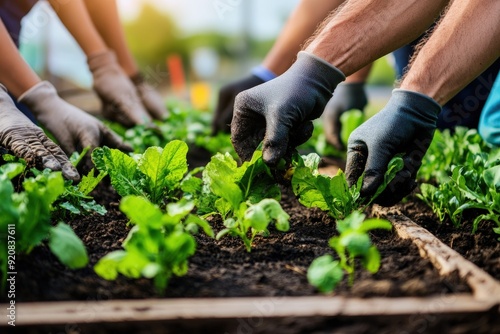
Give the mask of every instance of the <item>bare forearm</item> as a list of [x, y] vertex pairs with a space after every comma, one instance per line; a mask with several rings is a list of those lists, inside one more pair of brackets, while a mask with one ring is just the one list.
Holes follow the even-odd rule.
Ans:
[[87, 56], [89, 56], [105, 52], [108, 49], [105, 43], [94, 26], [83, 1], [79, 0], [64, 1], [58, 0], [48, 0], [51, 5], [64, 25], [75, 39]]
[[276, 74], [279, 75], [286, 71], [293, 63], [297, 54], [300, 50], [304, 42], [314, 33], [320, 22], [324, 20], [330, 12], [342, 4], [345, 0], [302, 0], [289, 18], [282, 32], [263, 62], [264, 66]]
[[111, 49], [115, 52], [119, 63], [128, 76], [132, 76], [138, 73], [138, 67], [127, 45], [125, 36], [118, 13], [118, 9], [115, 0], [85, 0], [85, 4], [93, 23], [106, 44]]
[[308, 46], [306, 50], [329, 62], [348, 76], [375, 60], [415, 39], [420, 35], [434, 22], [450, 0], [350, 0], [330, 21]]
[[496, 0], [455, 0], [451, 5], [447, 13], [427, 42], [422, 48], [414, 60], [410, 70], [401, 84], [401, 88], [420, 92], [429, 96], [442, 105], [482, 72], [500, 56], [500, 27], [498, 19], [500, 15], [500, 2]]
[[352, 74], [346, 78], [345, 83], [365, 83], [370, 73], [372, 67], [372, 63], [370, 63], [356, 72]]
[[16, 97], [18, 97], [32, 87], [41, 81], [36, 74], [23, 59], [9, 35], [3, 23], [0, 20], [0, 45], [2, 45], [2, 53], [0, 57], [0, 82], [5, 85], [10, 92]]

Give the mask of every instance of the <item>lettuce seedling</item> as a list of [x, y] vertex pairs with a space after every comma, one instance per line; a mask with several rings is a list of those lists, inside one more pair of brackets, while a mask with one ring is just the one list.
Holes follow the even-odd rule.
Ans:
[[487, 153], [469, 153], [466, 158], [463, 165], [454, 166], [450, 177], [447, 182], [441, 183], [437, 187], [430, 184], [421, 184], [421, 194], [416, 195], [421, 199], [437, 214], [441, 222], [448, 216], [456, 227], [461, 226], [461, 217], [464, 211], [470, 209], [480, 210], [484, 212], [477, 215], [473, 222], [472, 232], [475, 233], [480, 222], [490, 220], [496, 223], [495, 233], [500, 234], [500, 157], [495, 154], [488, 155]]
[[215, 155], [205, 169], [203, 173], [203, 186], [204, 198], [210, 198], [211, 204], [206, 203], [205, 211], [209, 211], [209, 205], [213, 212], [221, 215], [226, 228], [217, 234], [217, 240], [227, 234], [238, 236], [242, 238], [248, 251], [250, 251], [253, 239], [259, 233], [266, 234], [269, 223], [274, 221], [278, 230], [286, 232], [289, 228], [288, 221], [289, 217], [282, 209], [279, 203], [281, 193], [268, 166], [263, 162], [261, 150], [257, 150], [250, 161], [244, 162], [240, 167], [229, 153]]
[[173, 275], [182, 276], [188, 272], [188, 258], [195, 253], [196, 245], [195, 240], [191, 234], [196, 232], [200, 226], [206, 234], [213, 237], [213, 231], [206, 221], [191, 213], [194, 207], [194, 202], [182, 200], [180, 202], [167, 204], [165, 214], [155, 205], [143, 197], [135, 196], [126, 196], [121, 201], [120, 208], [134, 225], [123, 244], [123, 250], [114, 251], [101, 258], [94, 268], [97, 274], [107, 280], [115, 280], [119, 274], [132, 278], [144, 277], [153, 279], [158, 290], [163, 291]]
[[294, 193], [298, 198], [300, 203], [308, 207], [316, 207], [328, 212], [334, 219], [343, 219], [354, 211], [369, 205], [381, 194], [386, 187], [403, 167], [403, 161], [401, 157], [395, 157], [390, 162], [382, 184], [381, 184], [372, 198], [367, 201], [360, 196], [362, 184], [362, 176], [355, 185], [349, 188], [345, 175], [341, 169], [334, 177], [325, 175], [321, 175], [318, 170], [320, 158], [317, 154], [312, 153], [304, 157], [295, 154], [293, 165], [294, 169], [292, 180], [292, 186]]
[[164, 148], [156, 147], [151, 147], [146, 150], [144, 154], [138, 154], [132, 157], [118, 150], [105, 147], [95, 149], [92, 154], [92, 158], [98, 170], [109, 175], [111, 180], [112, 185], [118, 193], [123, 197], [130, 195], [142, 196], [159, 205], [164, 205], [166, 200], [174, 200], [178, 198], [182, 180], [187, 173], [188, 167], [186, 156], [188, 149], [187, 144], [178, 140], [173, 140], [167, 144]]
[[314, 260], [308, 270], [307, 276], [310, 284], [318, 288], [322, 292], [332, 292], [338, 284], [343, 278], [345, 271], [349, 276], [349, 284], [352, 285], [354, 281], [356, 263], [355, 259], [360, 259], [363, 267], [371, 273], [376, 273], [380, 267], [380, 254], [377, 248], [372, 243], [368, 232], [375, 229], [379, 229], [392, 230], [392, 225], [388, 221], [381, 219], [369, 219], [365, 220], [365, 215], [356, 210], [343, 220], [337, 220], [337, 230], [340, 234], [330, 239], [329, 244], [335, 251], [341, 261], [335, 261], [331, 255], [324, 255]]
[[0, 220], [0, 269], [2, 273], [2, 284], [5, 283], [5, 275], [7, 271], [16, 271], [11, 267], [11, 256], [16, 256], [7, 253], [8, 248], [15, 244], [16, 254], [29, 253], [44, 240], [48, 238], [50, 251], [64, 264], [71, 268], [81, 268], [87, 264], [88, 258], [84, 245], [69, 226], [63, 223], [52, 227], [51, 220], [51, 213], [54, 203], [65, 191], [63, 178], [60, 172], [43, 172], [36, 176], [24, 179], [22, 185], [23, 191], [15, 193], [11, 180], [24, 172], [26, 166], [22, 163], [9, 163], [0, 167]]

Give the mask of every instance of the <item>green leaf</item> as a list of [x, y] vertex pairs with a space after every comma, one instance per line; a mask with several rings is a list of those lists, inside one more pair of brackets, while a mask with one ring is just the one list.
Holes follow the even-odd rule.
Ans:
[[149, 147], [139, 161], [138, 166], [141, 172], [147, 176], [147, 185], [148, 191], [154, 203], [159, 203], [164, 195], [178, 187], [180, 182], [187, 172], [188, 168], [186, 155], [188, 151], [188, 147], [186, 143], [178, 140], [173, 140], [162, 149], [158, 147]]
[[295, 171], [292, 180], [292, 187], [295, 194], [298, 198], [300, 203], [308, 207], [316, 207], [326, 211], [330, 208], [327, 202], [326, 202], [322, 192], [318, 188], [316, 182], [317, 178], [316, 177], [309, 168], [303, 167], [298, 167]]
[[340, 237], [340, 242], [343, 246], [347, 248], [350, 256], [355, 257], [353, 256], [365, 255], [368, 251], [371, 246], [371, 242], [369, 236], [366, 234], [352, 231], [354, 232], [342, 233]]
[[131, 222], [140, 226], [150, 226], [157, 229], [161, 228], [162, 224], [162, 217], [163, 215], [160, 209], [156, 206], [143, 197], [137, 196], [128, 196], [123, 198], [120, 204], [120, 210], [129, 218]]
[[95, 266], [94, 265], [94, 270], [96, 274], [103, 278], [107, 280], [115, 280], [118, 276], [119, 272], [118, 271], [118, 267], [125, 257], [127, 253], [123, 250], [117, 250], [109, 253], [99, 260]]
[[343, 271], [338, 261], [334, 261], [331, 255], [325, 255], [315, 259], [311, 264], [308, 269], [307, 276], [309, 283], [315, 287], [321, 292], [326, 293], [332, 292], [335, 288], [341, 281], [343, 277]]
[[498, 165], [487, 169], [483, 172], [483, 176], [484, 180], [489, 188], [493, 189], [498, 192], [500, 192], [500, 165]]
[[353, 109], [344, 112], [340, 117], [341, 126], [340, 137], [343, 144], [347, 146], [348, 139], [351, 133], [359, 126], [364, 122], [365, 118], [364, 114], [361, 110]]
[[70, 226], [61, 222], [50, 229], [49, 242], [49, 246], [53, 254], [65, 265], [72, 269], [82, 268], [86, 266], [88, 262], [88, 256], [84, 244], [74, 232]]
[[235, 181], [239, 179], [238, 176], [241, 176], [241, 171], [238, 171], [236, 161], [228, 154], [224, 155], [218, 154], [213, 156], [210, 162], [206, 167], [204, 171], [204, 179], [208, 184], [212, 192], [216, 195], [226, 200], [231, 206], [234, 209], [238, 208], [243, 199], [243, 195], [242, 191]]
[[359, 230], [360, 232], [364, 232], [365, 233], [374, 229], [379, 229], [392, 230], [392, 225], [389, 221], [382, 219], [375, 218], [373, 219], [368, 219], [363, 222]]
[[109, 174], [113, 188], [117, 191], [120, 196], [124, 197], [128, 195], [143, 195], [143, 187], [141, 179], [141, 175], [138, 169], [138, 164], [133, 158], [118, 150], [105, 147], [101, 148], [96, 148], [92, 154], [92, 159], [97, 169], [101, 172]]
[[186, 218], [185, 224], [191, 224], [189, 223], [195, 224], [203, 229], [204, 233], [209, 236], [213, 238], [214, 236], [214, 232], [212, 228], [206, 220], [199, 217], [195, 215], [188, 215], [187, 220]]
[[363, 258], [363, 265], [369, 272], [374, 273], [378, 272], [380, 265], [381, 257], [379, 252], [376, 246], [371, 246]]
[[16, 163], [12, 162], [14, 163], [8, 163], [1, 166], [0, 167], [0, 174], [6, 175], [7, 178], [12, 180], [14, 178], [19, 175], [23, 173], [26, 167], [25, 164], [21, 163]]
[[96, 188], [95, 187], [102, 181], [102, 179], [108, 174], [104, 172], [100, 172], [96, 177], [95, 174], [95, 170], [91, 168], [91, 171], [86, 175], [82, 177], [82, 179], [78, 185], [78, 190], [85, 195], [87, 195], [92, 191]]

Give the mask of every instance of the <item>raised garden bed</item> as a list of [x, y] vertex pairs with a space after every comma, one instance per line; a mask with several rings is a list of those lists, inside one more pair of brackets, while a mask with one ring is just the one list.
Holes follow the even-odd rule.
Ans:
[[[190, 260], [189, 272], [186, 276], [172, 279], [164, 296], [158, 293], [151, 282], [145, 279], [133, 280], [123, 278], [110, 282], [100, 278], [94, 273], [92, 267], [102, 256], [118, 248], [128, 232], [127, 219], [118, 209], [119, 197], [109, 185], [101, 184], [94, 194], [96, 199], [108, 209], [106, 216], [79, 217], [68, 222], [84, 242], [89, 253], [90, 264], [82, 270], [72, 271], [60, 264], [45, 246], [37, 248], [29, 255], [19, 258], [17, 284], [20, 288], [17, 297], [19, 317], [17, 325], [34, 333], [68, 329], [84, 333], [101, 333], [117, 331], [128, 333], [157, 331], [163, 333], [215, 331], [233, 333], [297, 333], [313, 331], [346, 332], [358, 333], [452, 331], [459, 332], [492, 333], [500, 325], [498, 314], [499, 295], [493, 295], [486, 299], [484, 291], [473, 295], [470, 283], [457, 272], [448, 272], [442, 277], [430, 259], [421, 257], [418, 247], [410, 239], [404, 240], [395, 232], [373, 232], [372, 238], [382, 254], [382, 266], [377, 274], [371, 275], [364, 271], [358, 271], [352, 288], [345, 279], [331, 296], [322, 296], [307, 282], [306, 269], [314, 258], [332, 252], [326, 241], [335, 234], [334, 221], [326, 214], [317, 209], [304, 209], [289, 191], [283, 191], [282, 207], [291, 215], [291, 230], [285, 234], [274, 230], [268, 238], [258, 237], [250, 254], [246, 252], [241, 240], [230, 238], [215, 241], [203, 235], [197, 235], [198, 251]], [[402, 205], [406, 208], [420, 207], [423, 215], [432, 216], [416, 201]], [[222, 223], [215, 218], [212, 222], [216, 231], [222, 228]], [[272, 307], [272, 313], [256, 306]], [[136, 299], [125, 302], [120, 299]]]

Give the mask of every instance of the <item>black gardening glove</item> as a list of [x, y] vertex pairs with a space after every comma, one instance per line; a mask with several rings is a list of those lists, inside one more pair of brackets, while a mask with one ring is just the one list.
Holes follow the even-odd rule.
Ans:
[[311, 54], [301, 51], [295, 63], [282, 75], [275, 79], [241, 93], [236, 98], [233, 120], [231, 124], [232, 142], [240, 158], [247, 161], [263, 139], [263, 159], [268, 165], [273, 166], [279, 162], [281, 158], [288, 158], [294, 148], [307, 140], [312, 134], [312, 120], [317, 118], [321, 115], [335, 88], [345, 77], [342, 72], [325, 61]]
[[420, 93], [399, 89], [395, 89], [386, 107], [355, 130], [349, 137], [346, 168], [346, 174], [350, 185], [354, 184], [361, 175], [365, 173], [361, 195], [365, 197], [371, 197], [383, 181], [389, 161], [397, 154], [403, 153], [404, 167], [396, 176], [383, 193], [374, 202], [384, 206], [393, 205], [399, 201], [416, 187], [416, 176], [424, 155], [432, 141], [438, 115], [442, 107], [432, 99]]
[[364, 87], [364, 83], [343, 83], [337, 87], [333, 96], [326, 106], [324, 113], [324, 133], [327, 141], [337, 149], [340, 150], [344, 150], [345, 148], [340, 136], [341, 130], [341, 124], [340, 119], [342, 114], [346, 111], [353, 109], [363, 110], [367, 104], [367, 98]]
[[58, 171], [60, 170], [65, 178], [77, 181], [81, 178], [78, 173], [60, 147], [59, 147], [46, 136], [43, 131], [18, 110], [2, 85], [0, 85], [0, 146], [12, 151], [14, 155], [20, 158], [25, 159], [28, 164], [32, 164], [42, 168], [47, 168]]
[[220, 89], [217, 106], [215, 110], [215, 114], [212, 123], [212, 130], [214, 135], [220, 132], [230, 133], [230, 124], [232, 119], [235, 100], [235, 97], [241, 92], [266, 82], [264, 80], [253, 74], [245, 78], [228, 84]]

